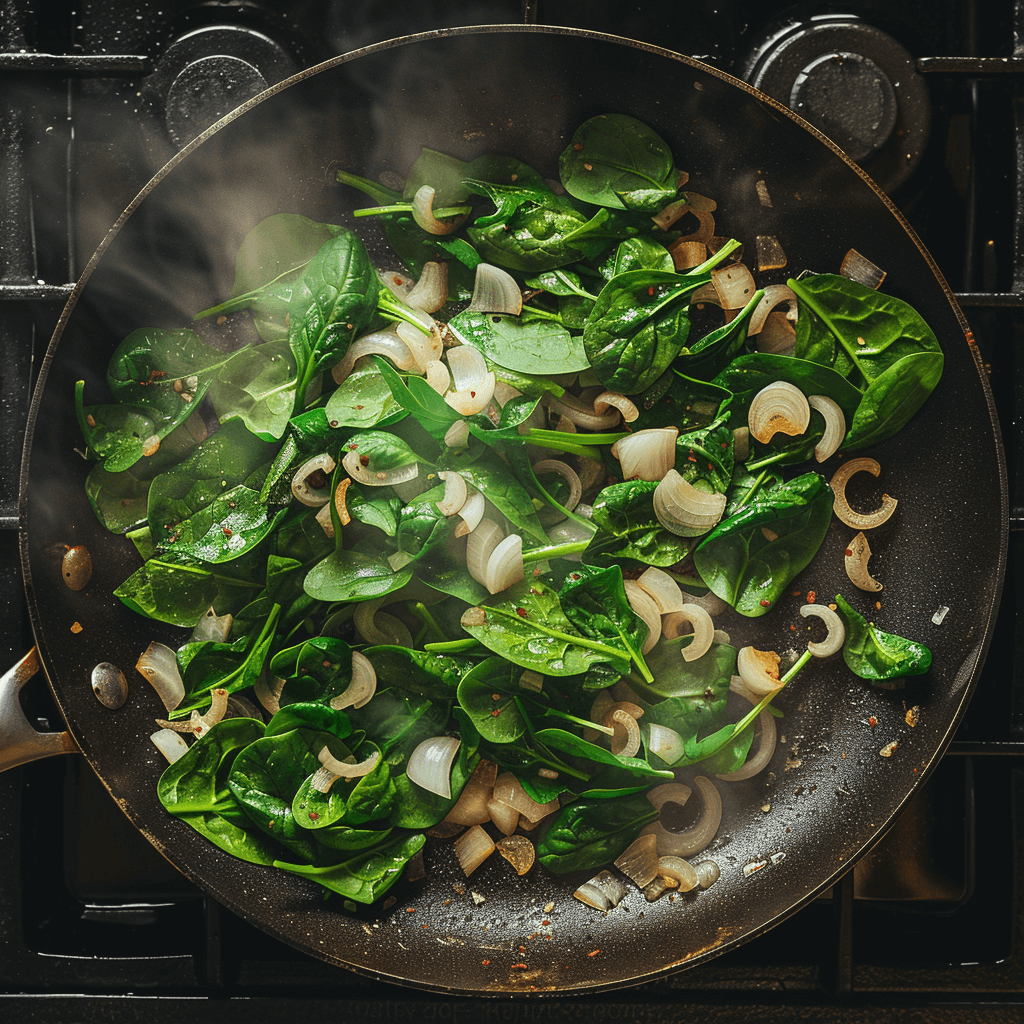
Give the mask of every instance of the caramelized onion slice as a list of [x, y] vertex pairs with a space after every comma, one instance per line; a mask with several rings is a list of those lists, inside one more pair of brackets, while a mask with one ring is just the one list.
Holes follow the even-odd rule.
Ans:
[[680, 651], [685, 662], [692, 662], [703, 656], [710, 648], [714, 639], [715, 626], [710, 615], [701, 605], [690, 603], [684, 605], [677, 611], [666, 617], [662, 627], [666, 635], [677, 636], [682, 635], [681, 625], [688, 624], [692, 627], [693, 638], [689, 645]]
[[737, 657], [737, 670], [745, 686], [760, 698], [780, 688], [779, 666], [780, 658], [775, 652], [758, 650], [750, 645], [740, 650]]
[[807, 648], [815, 657], [827, 657], [838, 652], [842, 647], [845, 640], [845, 627], [841, 618], [837, 612], [826, 605], [812, 604], [806, 604], [800, 608], [800, 615], [805, 618], [811, 616], [821, 618], [828, 630], [828, 635], [825, 641], [817, 642], [809, 642]]
[[868, 565], [872, 552], [868, 541], [864, 533], [860, 532], [853, 539], [845, 551], [845, 569], [848, 577], [859, 589], [870, 592], [877, 592], [883, 590], [883, 585], [872, 577], [868, 569]]
[[778, 432], [795, 437], [807, 431], [810, 418], [810, 409], [807, 398], [796, 386], [784, 381], [776, 381], [757, 392], [748, 409], [748, 423], [751, 435], [760, 443], [765, 444]]
[[898, 501], [887, 494], [883, 494], [881, 506], [875, 512], [866, 514], [856, 512], [850, 507], [845, 491], [849, 479], [857, 472], [865, 471], [876, 477], [880, 475], [881, 467], [875, 459], [866, 456], [847, 460], [834, 474], [830, 483], [835, 496], [834, 505], [835, 514], [846, 525], [854, 529], [865, 530], [879, 526], [888, 520], [896, 509]]

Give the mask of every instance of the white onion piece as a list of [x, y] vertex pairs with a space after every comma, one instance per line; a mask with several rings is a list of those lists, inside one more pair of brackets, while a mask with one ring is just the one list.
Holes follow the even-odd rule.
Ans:
[[707, 611], [699, 605], [691, 603], [682, 606], [679, 610], [670, 614], [663, 623], [663, 630], [666, 636], [681, 636], [683, 631], [679, 628], [685, 623], [691, 625], [693, 638], [689, 645], [681, 650], [684, 661], [691, 662], [703, 656], [710, 648], [713, 641], [715, 632], [713, 620]]
[[699, 881], [699, 889], [705, 890], [715, 883], [720, 877], [720, 868], [714, 861], [708, 860], [703, 860], [694, 865]]
[[[329, 454], [322, 453], [307, 460], [294, 474], [291, 483], [291, 492], [298, 501], [309, 507], [319, 507], [324, 505], [330, 500], [330, 474], [334, 471], [336, 464], [334, 460]], [[327, 476], [327, 485], [320, 488], [314, 488], [309, 485], [308, 478], [317, 470]]]
[[451, 798], [451, 768], [461, 742], [460, 737], [438, 736], [423, 740], [414, 750], [407, 763], [406, 774], [410, 781], [428, 791], [447, 799]]
[[[674, 832], [666, 829], [659, 819], [642, 829], [641, 835], [652, 834], [656, 836], [659, 856], [688, 857], [703, 850], [713, 839], [721, 823], [722, 809], [721, 797], [716, 787], [705, 776], [697, 776], [694, 780], [694, 786], [699, 790], [704, 802], [704, 811], [699, 821], [690, 829], [680, 832]], [[671, 802], [685, 803], [685, 800], [675, 800]], [[649, 792], [648, 799], [652, 798]]]
[[184, 685], [177, 665], [175, 652], [165, 645], [153, 641], [137, 660], [136, 669], [154, 688], [168, 712], [172, 711], [183, 701], [185, 694]]
[[620, 439], [611, 447], [611, 454], [619, 460], [624, 480], [639, 479], [651, 481], [662, 480], [675, 464], [675, 448], [678, 431], [674, 426], [641, 430]]
[[688, 595], [688, 603], [696, 605], [704, 609], [713, 618], [722, 614], [728, 610], [729, 606], [720, 598], [709, 590], [704, 595], [696, 596]]
[[792, 320], [796, 319], [797, 307], [797, 296], [787, 285], [777, 284], [767, 286], [764, 290], [764, 294], [752, 313], [748, 329], [748, 335], [755, 335], [761, 332], [768, 314], [777, 306], [784, 302], [788, 304], [789, 308], [788, 319]]
[[448, 296], [446, 263], [433, 261], [425, 264], [418, 281], [405, 296], [405, 303], [428, 313], [434, 313], [444, 305]]
[[660, 230], [666, 231], [687, 212], [687, 202], [684, 198], [669, 203], [657, 213], [652, 215], [651, 219]]
[[883, 590], [883, 585], [872, 577], [868, 569], [868, 563], [872, 554], [870, 546], [865, 534], [861, 531], [854, 538], [846, 549], [845, 560], [845, 569], [848, 577], [859, 589], [869, 592], [877, 592]]
[[350, 683], [342, 693], [332, 698], [329, 705], [335, 710], [342, 710], [348, 707], [358, 709], [364, 706], [375, 695], [377, 683], [376, 672], [370, 660], [360, 652], [352, 650], [352, 669]]
[[548, 472], [555, 472], [562, 476], [569, 485], [570, 491], [568, 496], [562, 503], [563, 507], [569, 511], [574, 511], [582, 495], [582, 483], [577, 473], [566, 463], [557, 459], [545, 459], [533, 464], [534, 473], [539, 475]]
[[280, 697], [286, 681], [282, 678], [268, 675], [264, 671], [254, 685], [254, 692], [261, 705], [272, 715], [277, 713], [280, 709]]
[[683, 607], [683, 595], [676, 581], [666, 571], [650, 565], [636, 580], [637, 584], [651, 596], [657, 606], [660, 615], [678, 611]]
[[378, 277], [381, 283], [398, 299], [405, 302], [415, 283], [414, 279], [400, 271], [378, 270]]
[[458, 799], [444, 819], [446, 823], [464, 826], [481, 825], [491, 820], [488, 805], [491, 794], [491, 786], [475, 785], [471, 779], [463, 789]]
[[[335, 537], [335, 532], [330, 503], [325, 503], [316, 514], [314, 518], [317, 523], [323, 530], [327, 538], [332, 539]], [[345, 478], [350, 481], [349, 478]]]
[[470, 345], [462, 345], [447, 350], [447, 358], [452, 377], [452, 385], [455, 390], [466, 390], [482, 379], [487, 373], [486, 362], [481, 352]]
[[658, 873], [662, 876], [676, 883], [671, 887], [681, 892], [685, 892], [697, 887], [699, 880], [696, 870], [685, 860], [678, 856], [660, 856], [658, 863]]
[[[758, 715], [757, 726], [757, 733], [754, 741], [757, 745], [756, 751], [734, 772], [716, 775], [720, 780], [730, 782], [744, 781], [756, 775], [766, 767], [774, 754], [777, 738], [776, 721], [770, 710], [766, 708]], [[730, 685], [730, 690], [739, 694], [756, 706], [761, 698], [749, 691], [738, 676], [733, 676]]]
[[501, 832], [507, 836], [512, 834], [518, 826], [520, 814], [514, 808], [492, 798], [487, 801], [487, 807], [489, 818]]
[[454, 533], [455, 537], [465, 536], [475, 530], [482, 520], [486, 504], [484, 497], [481, 492], [475, 491], [467, 499], [457, 513], [462, 521], [456, 527]]
[[634, 403], [626, 396], [620, 393], [608, 391], [603, 391], [595, 397], [593, 404], [595, 414], [600, 415], [605, 413], [612, 407], [618, 409], [624, 422], [629, 423], [635, 421], [639, 416], [639, 411]]
[[744, 426], [734, 429], [734, 457], [737, 462], [745, 462], [749, 456], [750, 450], [750, 435], [749, 428]]
[[741, 262], [717, 267], [711, 271], [711, 281], [718, 294], [721, 307], [726, 310], [739, 310], [746, 306], [757, 289], [750, 270]]
[[342, 384], [352, 371], [358, 359], [368, 355], [380, 355], [385, 357], [399, 370], [408, 372], [415, 368], [416, 360], [405, 344], [398, 336], [394, 327], [388, 329], [374, 332], [353, 341], [349, 347], [344, 358], [332, 368], [332, 376], [336, 383]]
[[661, 637], [662, 629], [661, 615], [653, 598], [633, 580], [624, 580], [624, 587], [626, 596], [632, 609], [644, 622], [648, 627], [648, 636], [642, 647], [642, 654], [647, 654], [654, 646]]
[[625, 757], [635, 757], [639, 751], [641, 743], [641, 734], [637, 719], [624, 710], [618, 709], [610, 712], [605, 716], [603, 724], [613, 729], [613, 734], [611, 742], [611, 749], [614, 754]]
[[759, 391], [754, 397], [748, 410], [748, 424], [751, 436], [761, 443], [766, 443], [778, 432], [795, 437], [805, 432], [809, 426], [810, 410], [807, 399], [799, 389], [785, 381], [775, 381]]
[[664, 476], [655, 489], [653, 503], [655, 514], [662, 526], [678, 536], [698, 536], [714, 527], [720, 521], [725, 509], [727, 497], [723, 494], [712, 494], [696, 489], [672, 467]]
[[856, 250], [851, 248], [844, 257], [840, 269], [840, 274], [871, 289], [877, 290], [886, 277], [886, 273]]
[[761, 330], [756, 336], [756, 351], [780, 355], [793, 355], [795, 348], [796, 331], [792, 321], [782, 311], [772, 311], [767, 315]]
[[442, 471], [437, 474], [439, 479], [443, 481], [445, 487], [443, 499], [435, 503], [438, 510], [443, 516], [450, 516], [459, 512], [466, 502], [468, 497], [468, 488], [465, 480], [458, 472], [450, 471]]
[[428, 185], [423, 185], [415, 194], [412, 201], [412, 213], [415, 223], [428, 233], [436, 235], [442, 235], [449, 234], [467, 217], [469, 213], [440, 220], [434, 216], [433, 207], [436, 190]]
[[461, 448], [467, 445], [470, 432], [468, 423], [464, 420], [460, 419], [455, 422], [446, 432], [444, 436], [444, 442], [447, 447], [452, 448]]
[[669, 727], [654, 723], [644, 725], [643, 731], [647, 748], [651, 753], [655, 754], [670, 766], [676, 763], [684, 754], [684, 744], [681, 735]]
[[451, 376], [447, 366], [437, 358], [428, 362], [425, 367], [426, 383], [441, 396], [447, 391], [451, 383]]
[[233, 621], [233, 616], [229, 614], [218, 616], [212, 606], [198, 619], [191, 636], [191, 641], [200, 641], [213, 640], [221, 642], [227, 641]]
[[574, 893], [574, 897], [592, 908], [603, 911], [609, 910], [617, 906], [626, 895], [626, 889], [622, 881], [610, 872], [605, 870], [578, 888]]
[[487, 562], [482, 583], [492, 595], [502, 592], [515, 583], [522, 581], [525, 577], [522, 549], [522, 537], [517, 534], [511, 534], [496, 545]]
[[466, 877], [472, 874], [495, 850], [495, 844], [480, 824], [475, 824], [455, 840], [453, 847], [460, 865]]
[[[668, 250], [672, 258], [675, 271], [683, 271], [693, 269], [706, 261], [708, 257], [708, 249], [705, 243], [694, 240], [685, 240], [671, 244]], [[706, 286], [714, 291], [711, 285]]]
[[414, 642], [407, 626], [394, 616], [379, 611], [384, 602], [383, 598], [358, 603], [353, 614], [353, 620], [356, 630], [368, 645], [394, 645], [412, 647]]
[[189, 746], [182, 735], [176, 731], [164, 728], [152, 734], [150, 738], [159, 751], [171, 765], [188, 751]]
[[446, 403], [461, 416], [471, 416], [483, 411], [492, 400], [496, 380], [494, 372], [488, 372], [483, 378], [475, 383], [473, 387], [462, 390], [449, 391], [444, 397]]
[[517, 282], [507, 271], [487, 263], [481, 263], [476, 266], [473, 294], [468, 309], [472, 311], [519, 316], [522, 311], [522, 292]]
[[613, 427], [620, 422], [620, 411], [616, 408], [610, 408], [601, 414], [596, 413], [592, 404], [588, 404], [567, 391], [560, 397], [545, 395], [545, 404], [554, 412], [576, 425], [585, 429], [599, 432]]
[[842, 443], [846, 430], [845, 418], [842, 410], [833, 399], [820, 395], [811, 395], [807, 400], [810, 407], [820, 413], [825, 420], [825, 428], [822, 438], [815, 447], [814, 452], [816, 460], [820, 463], [824, 461], [837, 451]]
[[331, 755], [328, 747], [324, 744], [318, 754], [318, 759], [323, 767], [313, 774], [310, 781], [311, 788], [320, 793], [327, 793], [335, 782], [340, 778], [360, 778], [366, 776], [375, 768], [381, 757], [380, 750], [374, 750], [364, 761], [357, 763], [341, 761]]
[[[414, 370], [420, 374], [425, 373], [427, 363], [440, 359], [443, 352], [443, 344], [438, 326], [428, 314], [420, 314], [428, 322], [424, 324], [425, 331], [407, 322], [400, 322], [395, 325], [396, 334], [409, 350], [415, 362]], [[412, 313], [418, 312], [410, 309]]]
[[656, 877], [658, 861], [655, 838], [650, 836], [642, 836], [633, 842], [614, 862], [615, 867], [641, 888], [645, 887]]
[[761, 698], [780, 688], [779, 667], [779, 657], [775, 652], [761, 651], [750, 646], [739, 649], [737, 660], [737, 671], [748, 690]]
[[503, 537], [503, 531], [496, 523], [485, 517], [468, 536], [466, 559], [467, 568], [471, 576], [479, 583], [483, 583], [488, 563], [492, 553]]
[[845, 489], [850, 477], [859, 471], [865, 471], [876, 477], [880, 475], [881, 467], [876, 460], [866, 457], [859, 457], [848, 461], [841, 466], [832, 477], [830, 484], [835, 495], [834, 510], [838, 518], [846, 525], [854, 529], [863, 530], [880, 526], [890, 518], [899, 502], [887, 494], [883, 494], [881, 506], [875, 512], [866, 514], [855, 512], [850, 506], [845, 494]]
[[838, 613], [826, 605], [806, 604], [800, 608], [800, 614], [804, 617], [815, 616], [821, 619], [829, 630], [826, 640], [819, 642], [809, 642], [807, 648], [815, 657], [828, 657], [841, 649], [845, 640], [845, 627]]
[[557, 798], [545, 803], [540, 803], [534, 800], [528, 795], [514, 775], [510, 772], [505, 772], [498, 775], [494, 785], [493, 798], [514, 808], [529, 821], [536, 822], [559, 809], [559, 802]]
[[367, 486], [393, 486], [397, 484], [407, 483], [419, 477], [419, 462], [386, 471], [374, 472], [367, 466], [362, 465], [359, 451], [356, 449], [348, 451], [342, 460], [343, 467], [350, 477], [358, 483]]
[[690, 233], [673, 242], [673, 246], [686, 241], [698, 241], [707, 244], [715, 233], [715, 219], [712, 213], [717, 209], [717, 204], [714, 200], [694, 192], [685, 192], [684, 194], [687, 200], [686, 213], [693, 214], [698, 220], [698, 227]]

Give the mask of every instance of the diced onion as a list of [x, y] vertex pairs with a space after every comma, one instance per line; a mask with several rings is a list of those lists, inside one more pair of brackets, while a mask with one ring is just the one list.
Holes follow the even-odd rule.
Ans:
[[743, 263], [733, 263], [717, 267], [711, 271], [711, 281], [718, 294], [721, 307], [726, 310], [736, 310], [744, 308], [757, 290], [753, 277], [748, 268]]
[[370, 701], [376, 692], [377, 680], [375, 669], [369, 659], [359, 651], [352, 651], [352, 664], [351, 681], [344, 691], [331, 699], [330, 706], [335, 710], [342, 710], [348, 707], [360, 708]]
[[212, 640], [223, 642], [227, 640], [233, 623], [233, 616], [229, 614], [218, 616], [212, 605], [198, 620], [191, 636], [191, 641], [201, 641]]
[[700, 605], [689, 603], [667, 616], [663, 623], [663, 630], [666, 636], [682, 636], [681, 625], [687, 624], [691, 625], [693, 636], [691, 643], [681, 650], [683, 661], [692, 662], [703, 656], [711, 647], [715, 632], [713, 620], [707, 611]]
[[363, 762], [353, 763], [337, 760], [325, 744], [318, 753], [318, 759], [323, 767], [313, 774], [310, 783], [311, 788], [320, 793], [327, 793], [338, 778], [360, 778], [369, 774], [376, 767], [382, 755], [379, 750], [374, 750]]
[[[423, 330], [407, 322], [400, 322], [395, 325], [396, 334], [409, 350], [415, 361], [415, 371], [420, 374], [424, 374], [428, 363], [439, 360], [443, 351], [443, 344], [438, 326], [429, 315], [421, 313], [424, 323]], [[409, 313], [418, 312], [410, 308]]]
[[512, 865], [519, 877], [528, 872], [535, 862], [536, 852], [533, 844], [526, 837], [509, 835], [499, 840], [495, 845], [499, 854]]
[[[330, 500], [330, 474], [334, 471], [336, 464], [333, 458], [327, 453], [322, 453], [307, 460], [294, 474], [291, 483], [291, 492], [298, 501], [309, 507], [319, 507], [324, 505]], [[324, 487], [314, 488], [309, 485], [308, 478], [318, 471], [327, 477], [327, 482]]]
[[272, 715], [277, 713], [280, 709], [280, 697], [286, 681], [282, 678], [268, 675], [265, 670], [254, 685], [254, 692], [261, 705]]
[[522, 537], [517, 534], [511, 534], [496, 545], [487, 562], [482, 582], [491, 594], [496, 594], [523, 580], [525, 576], [522, 549]]
[[897, 507], [898, 501], [887, 494], [883, 494], [881, 506], [875, 512], [866, 514], [855, 512], [850, 506], [845, 493], [846, 486], [851, 476], [860, 471], [865, 471], [876, 477], [880, 475], [881, 467], [875, 459], [863, 457], [848, 460], [836, 471], [830, 482], [835, 498], [833, 507], [836, 515], [844, 524], [852, 528], [862, 530], [874, 528], [881, 525], [889, 519]]
[[434, 215], [433, 206], [436, 190], [425, 183], [415, 194], [412, 201], [412, 213], [415, 223], [425, 231], [431, 234], [438, 235], [450, 234], [469, 214], [460, 215], [440, 220]]
[[519, 316], [522, 311], [522, 292], [517, 282], [507, 271], [487, 263], [481, 263], [476, 266], [473, 294], [468, 309], [478, 312]]
[[344, 382], [352, 371], [358, 359], [368, 355], [380, 355], [385, 357], [399, 370], [408, 372], [415, 368], [416, 360], [405, 344], [399, 337], [395, 328], [391, 328], [371, 333], [354, 340], [350, 345], [343, 359], [332, 368], [332, 376], [336, 383], [340, 384]]
[[447, 366], [439, 360], [435, 359], [428, 362], [425, 367], [426, 383], [440, 395], [444, 395], [451, 385], [451, 375]]
[[654, 566], [649, 566], [637, 579], [637, 584], [652, 597], [661, 615], [680, 610], [683, 606], [683, 598], [681, 590], [676, 582], [668, 573]]
[[443, 499], [435, 503], [438, 510], [443, 516], [450, 516], [459, 512], [467, 501], [468, 495], [468, 488], [465, 480], [457, 471], [441, 471], [436, 475], [443, 482], [445, 487]]
[[720, 521], [726, 505], [726, 496], [722, 494], [712, 494], [699, 490], [672, 468], [664, 476], [658, 484], [653, 495], [653, 508], [658, 521], [669, 531], [680, 536], [698, 536], [713, 528]]
[[463, 416], [474, 415], [484, 410], [491, 401], [493, 397], [496, 380], [494, 373], [487, 371], [483, 355], [471, 345], [460, 345], [447, 351], [448, 363], [452, 378], [452, 390], [445, 395], [445, 402]]
[[678, 271], [693, 269], [706, 261], [708, 253], [706, 243], [694, 240], [681, 240], [670, 245], [668, 250], [673, 260], [674, 269]]
[[770, 354], [785, 355], [790, 355], [794, 354], [796, 333], [794, 325], [787, 315], [779, 311], [773, 311], [768, 314], [760, 331], [755, 337], [757, 351]]
[[574, 892], [574, 897], [594, 909], [605, 911], [616, 907], [626, 894], [626, 889], [622, 882], [609, 871], [604, 871], [581, 886]]
[[466, 559], [467, 568], [472, 578], [478, 582], [483, 583], [488, 563], [492, 553], [502, 539], [503, 531], [496, 523], [485, 517], [468, 536]]
[[655, 836], [639, 836], [615, 861], [613, 865], [639, 887], [644, 888], [657, 876], [658, 870], [657, 842]]
[[462, 448], [467, 445], [470, 432], [468, 423], [465, 420], [461, 419], [455, 422], [446, 432], [444, 436], [444, 442], [447, 447], [452, 448]]
[[185, 690], [177, 664], [175, 652], [165, 645], [153, 641], [137, 660], [136, 669], [154, 688], [168, 712], [172, 711], [184, 700]]
[[188, 751], [189, 745], [180, 733], [166, 728], [153, 733], [150, 738], [156, 747], [169, 763], [173, 764]]
[[639, 479], [651, 481], [662, 480], [675, 464], [675, 448], [678, 431], [675, 427], [642, 429], [618, 440], [611, 448], [611, 454], [619, 460], [624, 480]]
[[507, 836], [512, 834], [517, 829], [520, 813], [508, 805], [489, 797], [486, 805], [488, 819], [493, 822], [496, 827]]
[[480, 825], [476, 824], [456, 839], [453, 846], [457, 858], [465, 876], [471, 875], [495, 850], [495, 845], [489, 836]]
[[845, 255], [840, 268], [841, 275], [872, 289], [878, 289], [886, 277], [886, 273], [852, 247]]
[[694, 865], [698, 878], [698, 885], [701, 890], [705, 890], [715, 883], [719, 878], [721, 873], [718, 864], [710, 860], [703, 860]]
[[648, 750], [669, 765], [673, 765], [684, 755], [684, 744], [681, 735], [669, 727], [654, 723], [648, 723], [642, 730]]
[[826, 640], [819, 642], [809, 642], [807, 648], [815, 657], [828, 657], [841, 649], [845, 639], [845, 627], [838, 613], [826, 605], [812, 604], [806, 604], [800, 608], [800, 614], [804, 617], [815, 616], [821, 619], [829, 630]]
[[796, 294], [787, 285], [778, 284], [765, 287], [762, 298], [752, 314], [748, 328], [748, 335], [755, 335], [760, 333], [769, 314], [774, 308], [784, 302], [788, 304], [789, 310], [787, 318], [791, 320], [795, 319], [798, 306]]
[[461, 741], [458, 737], [438, 736], [423, 740], [414, 750], [407, 763], [406, 774], [410, 781], [432, 793], [447, 799], [451, 799], [451, 769]]
[[536, 822], [559, 809], [559, 802], [557, 798], [542, 804], [532, 799], [526, 792], [516, 777], [510, 771], [499, 774], [494, 785], [493, 798], [514, 808], [529, 821]]
[[784, 381], [775, 381], [759, 391], [752, 400], [748, 410], [748, 423], [751, 436], [761, 443], [766, 443], [777, 433], [795, 436], [805, 433], [809, 425], [810, 411], [807, 398], [797, 387]]
[[864, 533], [860, 532], [856, 535], [847, 548], [844, 561], [846, 573], [849, 578], [859, 589], [870, 592], [877, 592], [883, 590], [883, 585], [872, 577], [868, 569], [868, 565], [872, 552], [868, 541]]
[[457, 513], [462, 522], [457, 525], [454, 532], [455, 537], [465, 536], [475, 530], [482, 520], [486, 504], [483, 494], [475, 490], [467, 499]]
[[658, 874], [675, 882], [674, 886], [678, 891], [685, 892], [697, 887], [699, 880], [696, 870], [685, 860], [677, 856], [661, 856], [658, 862]]

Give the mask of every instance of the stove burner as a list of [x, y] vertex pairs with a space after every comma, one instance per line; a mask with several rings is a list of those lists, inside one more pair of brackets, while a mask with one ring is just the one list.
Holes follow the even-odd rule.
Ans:
[[803, 19], [774, 22], [758, 37], [740, 69], [740, 75], [762, 91], [786, 104], [817, 127], [866, 169], [885, 191], [891, 191], [904, 181], [917, 165], [924, 150], [930, 124], [930, 102], [924, 82], [916, 73], [911, 55], [892, 37], [850, 15], [821, 15]]

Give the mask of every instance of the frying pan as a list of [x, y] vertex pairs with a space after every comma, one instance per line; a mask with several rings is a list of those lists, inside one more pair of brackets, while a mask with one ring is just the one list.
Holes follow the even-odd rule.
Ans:
[[[822, 892], [880, 837], [928, 776], [963, 715], [987, 648], [1003, 576], [1008, 516], [1004, 462], [990, 394], [966, 323], [927, 252], [885, 196], [829, 142], [775, 102], [725, 74], [665, 50], [610, 36], [532, 26], [493, 26], [413, 36], [369, 47], [305, 72], [243, 106], [171, 161], [109, 234], [69, 302], [46, 356], [32, 408], [22, 474], [21, 545], [33, 626], [41, 661], [71, 733], [113, 797], [145, 836], [186, 875], [241, 917], [313, 956], [380, 978], [445, 992], [514, 993], [596, 990], [635, 983], [705, 961], [765, 931]], [[580, 877], [555, 877], [538, 869], [520, 880], [496, 857], [465, 881], [447, 844], [428, 847], [426, 880], [396, 887], [394, 906], [347, 912], [306, 880], [232, 859], [160, 808], [155, 788], [164, 763], [148, 740], [162, 706], [131, 668], [151, 639], [178, 644], [184, 633], [126, 612], [111, 592], [139, 563], [129, 543], [102, 530], [88, 507], [72, 400], [74, 381], [86, 379], [88, 401], [102, 400], [106, 360], [123, 335], [140, 326], [179, 326], [229, 292], [239, 240], [263, 217], [283, 210], [352, 226], [351, 207], [365, 204], [333, 183], [336, 165], [374, 178], [384, 170], [406, 172], [423, 145], [467, 159], [485, 152], [511, 153], [550, 174], [577, 124], [608, 110], [637, 115], [667, 140], [695, 190], [719, 202], [717, 230], [753, 246], [756, 235], [775, 235], [789, 258], [779, 278], [804, 270], [833, 273], [851, 246], [890, 272], [884, 287], [924, 312], [946, 352], [945, 373], [937, 390], [905, 430], [870, 452], [882, 463], [884, 490], [900, 498], [899, 512], [879, 536], [873, 570], [886, 584], [874, 615], [882, 628], [921, 640], [934, 651], [934, 668], [899, 691], [881, 691], [852, 676], [839, 660], [815, 661], [780, 700], [782, 741], [768, 772], [745, 783], [720, 786], [727, 802], [722, 828], [709, 852], [722, 876], [708, 891], [648, 905], [637, 891], [606, 916], [571, 898]], [[819, 556], [792, 589], [823, 595], [852, 590], [841, 569], [850, 532], [835, 521]], [[101, 706], [90, 691], [90, 671], [106, 660], [133, 676], [130, 700], [117, 712]], [[60, 555], [75, 542], [90, 548], [95, 568], [89, 587], [73, 593], [61, 582]], [[797, 618], [795, 598], [772, 611], [779, 635]], [[386, 249], [371, 231], [371, 253], [386, 263]], [[940, 626], [931, 617], [942, 604], [950, 609]], [[904, 718], [909, 707], [919, 708], [914, 728]]]

